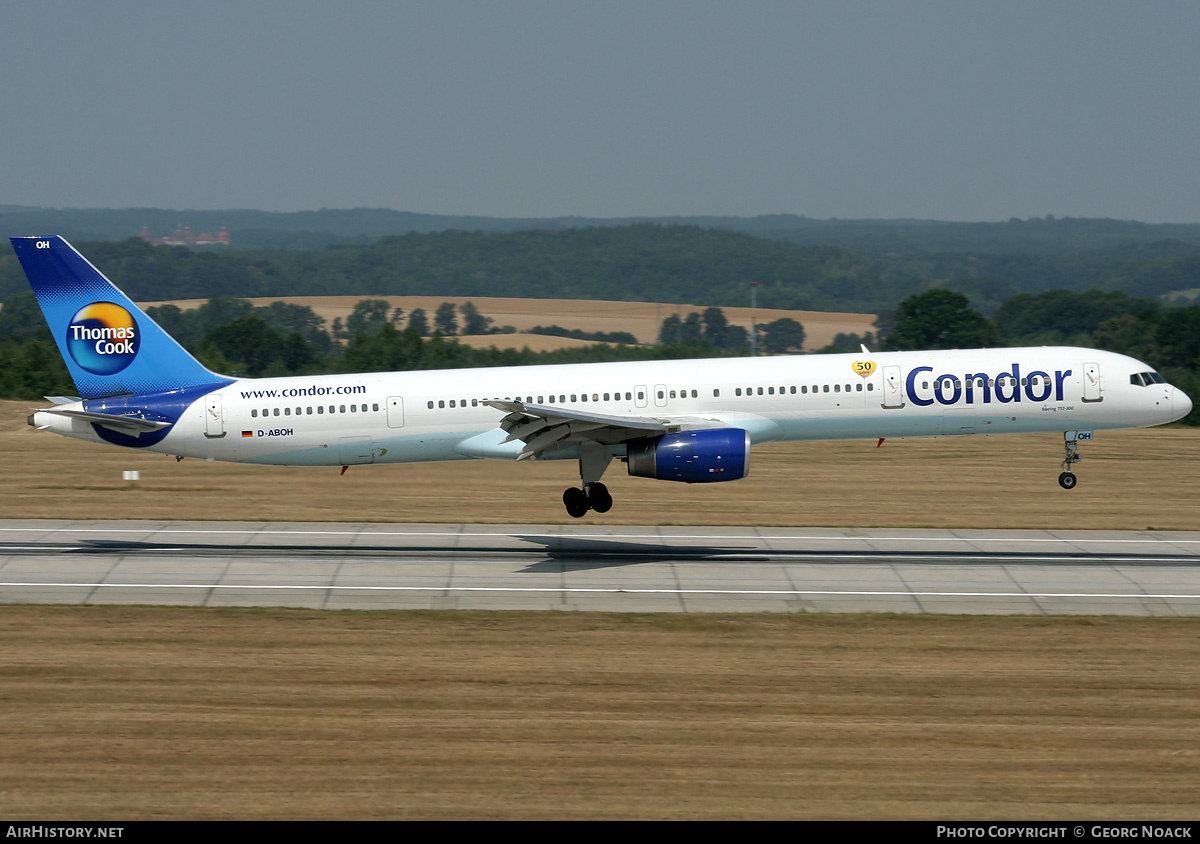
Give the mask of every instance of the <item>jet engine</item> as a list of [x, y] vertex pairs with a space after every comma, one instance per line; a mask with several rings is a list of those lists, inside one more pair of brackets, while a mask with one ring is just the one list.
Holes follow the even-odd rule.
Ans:
[[702, 483], [728, 481], [744, 478], [748, 474], [750, 454], [750, 434], [744, 429], [729, 428], [686, 431], [630, 442], [627, 447], [627, 465], [629, 475], [689, 483]]

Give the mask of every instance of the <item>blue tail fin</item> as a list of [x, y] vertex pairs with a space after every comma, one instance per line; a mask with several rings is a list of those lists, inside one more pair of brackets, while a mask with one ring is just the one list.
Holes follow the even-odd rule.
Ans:
[[81, 397], [86, 399], [136, 393], [160, 392], [201, 385], [226, 383], [230, 380], [209, 371], [144, 313], [67, 242], [59, 236], [40, 237], [15, 237], [10, 239]]

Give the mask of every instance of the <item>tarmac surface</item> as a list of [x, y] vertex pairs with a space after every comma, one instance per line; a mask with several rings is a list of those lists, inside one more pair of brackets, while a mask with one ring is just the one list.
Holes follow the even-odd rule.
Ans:
[[1200, 616], [1200, 532], [1153, 532], [608, 526], [603, 524], [527, 525], [40, 521], [0, 521], [0, 603], [185, 605], [190, 606], [290, 606], [336, 610], [413, 609], [571, 610], [626, 612], [873, 612], [982, 614]]

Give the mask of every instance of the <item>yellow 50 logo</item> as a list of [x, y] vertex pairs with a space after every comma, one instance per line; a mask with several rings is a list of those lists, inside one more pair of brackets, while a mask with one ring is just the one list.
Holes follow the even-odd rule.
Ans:
[[855, 361], [852, 365], [854, 371], [860, 376], [865, 378], [875, 371], [876, 365], [873, 361]]

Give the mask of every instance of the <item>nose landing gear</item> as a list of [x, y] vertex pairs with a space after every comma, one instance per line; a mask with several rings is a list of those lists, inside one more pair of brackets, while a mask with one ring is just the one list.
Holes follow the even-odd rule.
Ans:
[[1092, 431], [1066, 431], [1064, 435], [1066, 455], [1062, 465], [1064, 471], [1059, 475], [1058, 482], [1062, 488], [1068, 490], [1073, 489], [1077, 483], [1076, 475], [1071, 471], [1071, 467], [1082, 460], [1082, 456], [1077, 453], [1077, 446], [1079, 441], [1090, 441], [1092, 437]]

